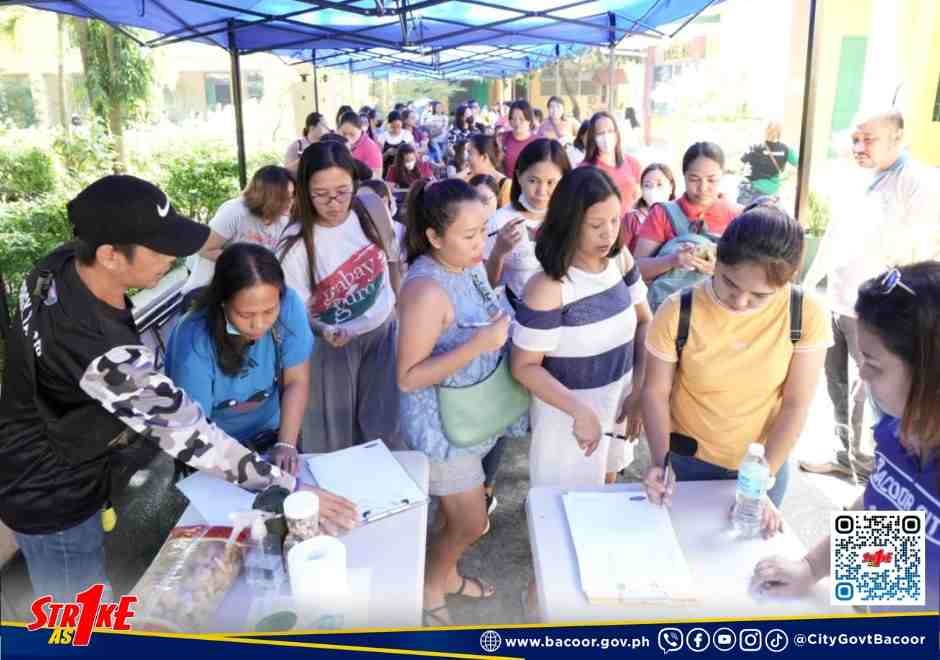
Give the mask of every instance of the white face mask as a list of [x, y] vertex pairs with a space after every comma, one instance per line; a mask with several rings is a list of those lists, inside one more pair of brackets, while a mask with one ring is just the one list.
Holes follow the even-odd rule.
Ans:
[[614, 152], [616, 145], [616, 135], [613, 133], [603, 133], [595, 136], [595, 140], [599, 150], [603, 153], [607, 154], [611, 154]]
[[647, 205], [651, 206], [657, 203], [662, 203], [668, 201], [670, 193], [668, 189], [660, 187], [652, 188], [648, 188], [644, 187], [643, 189], [642, 196]]
[[417, 165], [416, 161], [405, 161], [404, 163], [405, 169], [409, 170], [409, 171], [414, 169]]
[[540, 218], [544, 218], [547, 213], [547, 208], [543, 209], [539, 209], [534, 206], [528, 199], [524, 193], [521, 193], [519, 199], [519, 203], [530, 213]]

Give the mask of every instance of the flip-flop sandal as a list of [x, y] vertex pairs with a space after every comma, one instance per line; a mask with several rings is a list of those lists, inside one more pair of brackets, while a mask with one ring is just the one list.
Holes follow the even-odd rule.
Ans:
[[446, 603], [435, 608], [422, 610], [422, 623], [424, 627], [436, 627], [449, 626], [453, 625], [437, 613], [448, 608], [447, 607]]
[[[496, 586], [486, 583], [478, 577], [461, 576], [461, 587], [455, 592], [448, 593], [447, 596], [458, 597], [474, 600], [482, 600], [491, 598], [496, 595]], [[464, 593], [468, 582], [475, 584], [479, 590], [480, 594], [479, 596], [472, 595]]]

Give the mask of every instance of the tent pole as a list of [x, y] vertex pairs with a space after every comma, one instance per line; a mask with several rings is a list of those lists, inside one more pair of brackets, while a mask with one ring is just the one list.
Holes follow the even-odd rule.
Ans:
[[560, 45], [556, 44], [555, 47], [555, 93], [560, 99], [563, 95], [563, 91], [561, 81]]
[[807, 39], [802, 112], [802, 121], [799, 151], [799, 159], [796, 194], [796, 219], [805, 225], [809, 220], [808, 216], [809, 192], [809, 180], [812, 162], [810, 141], [814, 126], [816, 97], [815, 37], [817, 14], [817, 0], [810, 0]]
[[354, 100], [353, 102], [354, 94], [353, 64], [351, 58], [348, 63], [349, 82], [350, 90], [350, 97], [349, 104], [354, 106]]
[[609, 80], [608, 93], [608, 112], [613, 114], [614, 110], [614, 88], [615, 52], [615, 45], [611, 44], [609, 48], [609, 67], [608, 76]]
[[609, 23], [611, 27], [609, 31], [609, 64], [608, 79], [608, 111], [612, 116], [614, 112], [614, 88], [615, 90], [614, 80], [616, 37], [615, 31], [616, 21], [616, 16], [612, 12], [608, 14]]
[[312, 49], [313, 84], [315, 101], [314, 108], [316, 112], [320, 111], [318, 84], [318, 69], [316, 55], [316, 49]]
[[233, 24], [230, 20], [229, 24], [228, 41], [231, 64], [231, 75], [232, 95], [235, 112], [235, 116], [239, 179], [241, 189], [245, 188], [247, 184], [247, 169], [245, 143], [241, 82], [240, 59], [236, 44], [235, 32], [231, 29]]

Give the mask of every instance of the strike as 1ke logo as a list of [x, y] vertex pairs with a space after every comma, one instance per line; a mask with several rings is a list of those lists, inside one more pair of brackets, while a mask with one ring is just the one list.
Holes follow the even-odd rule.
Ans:
[[52, 595], [46, 595], [36, 599], [31, 606], [33, 621], [27, 625], [27, 630], [52, 629], [48, 644], [58, 644], [80, 646], [88, 646], [94, 628], [109, 629], [119, 631], [132, 630], [128, 622], [136, 614], [131, 608], [139, 599], [135, 596], [129, 595], [121, 597], [118, 603], [102, 603], [104, 584], [96, 584], [77, 594], [74, 603], [55, 603]]

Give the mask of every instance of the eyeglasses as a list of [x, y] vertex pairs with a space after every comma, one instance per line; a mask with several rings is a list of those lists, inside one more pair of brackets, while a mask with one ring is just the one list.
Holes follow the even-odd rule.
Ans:
[[311, 199], [316, 203], [323, 205], [328, 205], [334, 201], [344, 205], [351, 197], [354, 191], [350, 190], [344, 190], [331, 195], [331, 194], [324, 192], [311, 192], [310, 195]]
[[898, 268], [894, 268], [885, 274], [880, 283], [881, 289], [880, 293], [883, 295], [888, 295], [898, 288], [902, 289], [912, 296], [916, 296], [916, 292], [902, 280], [901, 273]]

